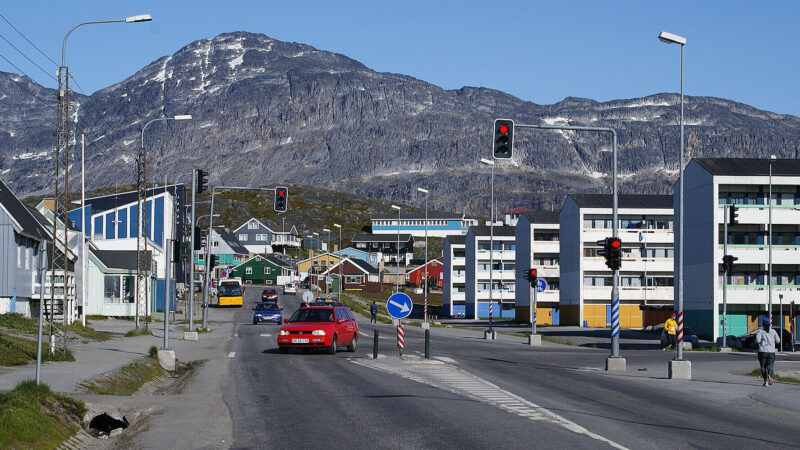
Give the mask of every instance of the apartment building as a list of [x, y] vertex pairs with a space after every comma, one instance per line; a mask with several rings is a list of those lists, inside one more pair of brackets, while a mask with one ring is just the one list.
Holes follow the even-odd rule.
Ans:
[[471, 226], [465, 238], [465, 267], [466, 271], [465, 294], [465, 314], [467, 318], [482, 319], [488, 318], [490, 299], [493, 306], [492, 317], [497, 318], [514, 318], [515, 314], [516, 264], [515, 227], [503, 225], [495, 225], [492, 231], [490, 226]]
[[560, 252], [559, 229], [559, 212], [551, 211], [528, 211], [521, 211], [517, 219], [515, 231], [516, 247], [516, 261], [517, 279], [519, 283], [516, 288], [515, 310], [516, 318], [521, 321], [526, 322], [530, 320], [530, 307], [532, 299], [532, 290], [530, 284], [524, 281], [524, 277], [530, 268], [536, 268], [538, 277], [544, 281], [546, 286], [544, 291], [537, 293], [537, 324], [544, 325], [559, 325], [560, 273], [559, 264]]
[[442, 276], [443, 280], [442, 317], [465, 317], [466, 281], [465, 236], [457, 235], [451, 235], [446, 238], [443, 247], [443, 269]]
[[[673, 197], [668, 195], [618, 195], [618, 237], [622, 240], [623, 260], [619, 274], [620, 326], [636, 328], [662, 322], [665, 315], [671, 312], [674, 294], [673, 289], [674, 252], [673, 247]], [[611, 311], [612, 271], [606, 267], [604, 258], [596, 253], [602, 248], [596, 242], [612, 236], [612, 194], [570, 194], [566, 200], [559, 215], [560, 233], [560, 323], [566, 325], [583, 325], [591, 327], [610, 327]]]
[[[723, 244], [724, 205], [736, 205], [738, 212], [738, 223], [727, 228], [728, 253], [738, 258], [727, 286], [727, 335], [739, 335], [758, 328], [761, 317], [767, 317], [770, 291], [769, 272], [769, 216], [772, 209], [772, 319], [780, 324], [782, 302], [784, 322], [788, 325], [788, 312], [790, 301], [800, 304], [800, 159], [778, 159], [772, 162], [772, 178], [770, 183], [770, 163], [768, 159], [730, 158], [694, 158], [684, 170], [686, 226], [684, 266], [684, 317], [686, 325], [702, 336], [715, 339], [722, 335], [723, 272], [722, 268]], [[772, 188], [771, 209], [769, 199], [770, 184]], [[676, 184], [675, 206], [679, 195]]]
[[397, 234], [399, 228], [399, 233], [406, 234], [419, 238], [424, 238], [426, 230], [426, 219], [427, 221], [427, 232], [429, 237], [438, 237], [442, 238], [452, 235], [465, 235], [469, 227], [477, 224], [477, 220], [466, 218], [464, 214], [459, 214], [435, 212], [428, 212], [427, 216], [423, 213], [411, 213], [401, 212], [398, 226], [398, 214], [380, 214], [371, 218], [372, 234]]

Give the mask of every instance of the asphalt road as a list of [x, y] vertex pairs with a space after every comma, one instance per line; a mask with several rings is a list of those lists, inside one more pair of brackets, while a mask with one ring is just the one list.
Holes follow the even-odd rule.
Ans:
[[[637, 376], [612, 375], [596, 369], [603, 367], [607, 351], [575, 347], [547, 346], [534, 349], [522, 344], [483, 341], [475, 334], [433, 330], [432, 354], [449, 363], [438, 366], [413, 365], [417, 372], [396, 374], [376, 363], [397, 361], [393, 327], [360, 322], [362, 337], [356, 353], [341, 351], [334, 356], [321, 352], [278, 354], [276, 340], [279, 325], [252, 325], [250, 307], [260, 296], [261, 288], [253, 287], [246, 292], [246, 306], [234, 313], [234, 336], [228, 346], [231, 382], [224, 384], [223, 396], [233, 419], [234, 448], [332, 446], [338, 448], [600, 448], [614, 446], [632, 448], [742, 448], [779, 448], [800, 447], [800, 398], [796, 385], [780, 384], [763, 389], [756, 380], [733, 376], [728, 383], [665, 380], [668, 351], [632, 351], [624, 355]], [[703, 367], [716, 367], [723, 355], [695, 353], [695, 379], [703, 379]], [[422, 332], [406, 327], [407, 355], [416, 355], [424, 349]], [[299, 306], [301, 295], [279, 296], [286, 318]], [[380, 354], [387, 357], [371, 360], [372, 330], [381, 330]], [[751, 360], [742, 360], [741, 367], [750, 367]], [[395, 369], [407, 372], [406, 367], [396, 363]]]

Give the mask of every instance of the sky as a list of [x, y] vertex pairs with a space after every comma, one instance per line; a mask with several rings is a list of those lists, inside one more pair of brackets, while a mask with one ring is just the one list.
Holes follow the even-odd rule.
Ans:
[[[603, 101], [680, 91], [680, 46], [661, 43], [656, 37], [662, 29], [685, 37], [685, 95], [724, 97], [776, 113], [800, 115], [800, 88], [796, 79], [800, 68], [800, 42], [795, 33], [800, 12], [800, 2], [790, 1], [567, 1], [459, 1], [373, 0], [369, 1], [177, 0], [75, 0], [68, 2], [33, 0], [7, 1], [0, 3], [0, 54], [40, 84], [53, 88], [64, 35], [72, 26], [83, 21], [121, 18], [149, 12], [152, 23], [88, 25], [77, 29], [69, 37], [65, 59], [82, 92], [88, 94], [121, 81], [159, 57], [172, 54], [193, 41], [232, 31], [260, 32], [275, 39], [302, 43], [348, 56], [379, 72], [403, 73], [450, 90], [470, 85], [497, 89], [538, 104], [551, 104], [568, 97], [583, 97]], [[21, 73], [1, 57], [0, 71]], [[20, 36], [3, 17], [49, 57], [50, 61]], [[37, 64], [29, 62], [11, 43]]]

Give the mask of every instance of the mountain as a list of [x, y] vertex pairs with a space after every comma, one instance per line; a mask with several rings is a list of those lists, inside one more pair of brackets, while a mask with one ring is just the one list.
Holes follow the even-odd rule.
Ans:
[[[492, 121], [500, 116], [531, 124], [542, 123], [613, 127], [619, 136], [619, 169], [622, 192], [669, 193], [677, 175], [679, 147], [679, 97], [674, 94], [659, 94], [641, 98], [603, 102], [571, 97], [552, 105], [537, 105], [495, 90], [474, 87], [446, 90], [409, 76], [376, 72], [345, 56], [296, 43], [281, 42], [260, 34], [233, 32], [189, 44], [172, 55], [160, 58], [125, 80], [88, 96], [72, 95], [73, 106], [78, 112], [74, 129], [86, 129], [87, 181], [90, 188], [133, 183], [142, 125], [154, 118], [192, 113], [194, 121], [153, 123], [145, 133], [150, 181], [162, 181], [166, 171], [170, 180], [192, 168], [209, 168], [212, 185], [273, 185], [288, 183], [319, 186], [419, 206], [422, 201], [415, 187], [429, 188], [431, 208], [485, 215], [489, 204], [489, 169], [478, 161], [490, 153]], [[557, 210], [568, 192], [606, 192], [610, 191], [611, 143], [608, 134], [517, 129], [514, 160], [496, 166], [495, 189], [500, 209], [520, 206]], [[55, 110], [55, 93], [15, 74], [0, 78], [0, 175], [21, 195], [47, 193], [52, 187]], [[685, 97], [687, 153], [691, 156], [797, 157], [800, 146], [800, 118], [762, 111], [740, 103], [712, 97]], [[20, 90], [20, 84], [39, 96], [39, 102]], [[80, 164], [74, 164], [70, 177], [78, 177]]]

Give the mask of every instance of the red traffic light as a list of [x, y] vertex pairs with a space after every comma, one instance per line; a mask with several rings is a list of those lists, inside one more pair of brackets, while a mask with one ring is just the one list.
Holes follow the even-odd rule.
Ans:
[[501, 125], [499, 128], [499, 132], [504, 134], [507, 133], [508, 133], [508, 126], [504, 125]]
[[278, 195], [280, 196], [284, 196], [285, 195], [284, 191], [279, 189], [278, 191]]
[[529, 270], [529, 273], [531, 277], [536, 277], [537, 275], [537, 269], [534, 268]]
[[621, 242], [619, 239], [615, 238], [611, 239], [611, 247], [617, 249], [621, 247]]

